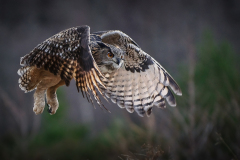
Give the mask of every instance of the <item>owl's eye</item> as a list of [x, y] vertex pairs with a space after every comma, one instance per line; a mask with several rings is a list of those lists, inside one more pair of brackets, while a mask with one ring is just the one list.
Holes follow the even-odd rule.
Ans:
[[108, 57], [113, 58], [114, 56], [114, 54], [110, 52], [108, 52]]

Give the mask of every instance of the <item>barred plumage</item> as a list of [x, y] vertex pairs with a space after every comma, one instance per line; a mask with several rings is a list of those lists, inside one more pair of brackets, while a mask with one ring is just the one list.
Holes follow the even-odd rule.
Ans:
[[137, 43], [124, 33], [117, 30], [96, 32], [91, 34], [89, 26], [81, 26], [65, 30], [51, 37], [39, 45], [32, 51], [21, 59], [21, 64], [23, 67], [19, 69], [18, 73], [21, 77], [19, 80], [19, 86], [26, 92], [36, 89], [34, 96], [34, 112], [37, 114], [42, 113], [45, 104], [44, 97], [46, 91], [47, 102], [50, 107], [50, 113], [54, 114], [58, 107], [58, 103], [56, 95], [56, 91], [59, 86], [64, 85], [68, 86], [74, 77], [78, 91], [81, 90], [82, 94], [87, 97], [87, 99], [93, 103], [90, 92], [100, 106], [103, 106], [97, 93], [98, 92], [105, 98], [104, 94], [120, 107], [125, 108], [131, 113], [135, 111], [141, 116], [145, 115], [150, 116], [154, 105], [161, 108], [166, 108], [165, 99], [170, 106], [176, 106], [176, 101], [172, 91], [177, 95], [182, 95], [180, 88], [167, 71], [154, 59], [142, 50]]

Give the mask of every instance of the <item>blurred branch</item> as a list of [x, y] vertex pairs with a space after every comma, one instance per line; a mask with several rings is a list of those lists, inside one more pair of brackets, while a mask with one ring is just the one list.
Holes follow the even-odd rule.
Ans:
[[[141, 152], [135, 153], [128, 151], [128, 154], [122, 154], [121, 156], [125, 157], [126, 159], [127, 160], [155, 160], [162, 159], [163, 155], [165, 154], [166, 157], [167, 154], [169, 154], [164, 152], [160, 146], [157, 146], [155, 147], [149, 144], [144, 144], [141, 148]], [[122, 157], [118, 156], [121, 160], [123, 160]]]
[[0, 98], [1, 98], [3, 102], [3, 106], [11, 113], [16, 123], [19, 128], [21, 135], [24, 136], [27, 134], [27, 128], [26, 121], [27, 123], [26, 116], [25, 112], [24, 112], [18, 108], [17, 104], [14, 103], [14, 102], [8, 95], [1, 87], [0, 85]]
[[145, 122], [146, 128], [147, 128], [147, 132], [148, 142], [150, 142], [150, 141], [153, 136], [155, 132], [156, 134], [156, 122], [154, 114], [152, 114], [149, 118], [148, 116]]
[[[229, 151], [233, 156], [234, 158], [234, 160], [239, 160], [236, 155], [226, 142], [224, 140], [221, 135], [221, 134], [216, 132], [217, 138], [219, 139], [219, 143], [220, 141], [223, 145], [224, 143], [224, 145]], [[218, 144], [217, 142], [216, 146]]]
[[195, 112], [196, 105], [195, 104], [195, 89], [194, 78], [195, 64], [196, 66], [195, 58], [196, 50], [195, 52], [195, 47], [190, 36], [188, 37], [189, 39], [188, 47], [189, 51], [188, 57], [189, 59], [189, 74], [188, 89], [189, 97], [190, 111], [191, 115], [190, 113], [191, 127], [195, 126], [194, 125], [194, 114], [191, 114]]
[[124, 112], [124, 118], [125, 116], [124, 121], [125, 119], [128, 125], [132, 130], [140, 135], [144, 135], [145, 133], [144, 129], [135, 124], [131, 119], [128, 112]]
[[195, 147], [194, 138], [193, 132], [195, 124], [195, 111], [196, 107], [195, 102], [195, 90], [194, 75], [196, 62], [195, 61], [196, 50], [194, 45], [192, 36], [189, 33], [187, 46], [189, 51], [188, 55], [189, 63], [189, 71], [188, 88], [189, 100], [190, 110], [189, 114], [190, 124], [190, 131], [189, 129], [191, 150], [191, 151], [194, 158]]

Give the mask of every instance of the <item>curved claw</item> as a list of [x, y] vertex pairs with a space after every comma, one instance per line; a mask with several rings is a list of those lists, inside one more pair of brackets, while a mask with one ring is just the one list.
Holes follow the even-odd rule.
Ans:
[[48, 113], [52, 114], [50, 113], [52, 113], [52, 109], [48, 103], [47, 102], [46, 93], [45, 96], [45, 105], [46, 103]]
[[52, 109], [47, 103], [48, 108], [48, 110], [47, 108], [48, 113], [52, 114]]

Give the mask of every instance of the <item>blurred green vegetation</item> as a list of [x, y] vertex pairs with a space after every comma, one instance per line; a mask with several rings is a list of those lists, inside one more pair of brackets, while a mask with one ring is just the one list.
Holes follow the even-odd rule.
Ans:
[[[177, 155], [182, 157], [178, 159], [240, 159], [240, 77], [239, 58], [237, 54], [235, 54], [231, 46], [228, 42], [216, 42], [213, 37], [212, 33], [210, 31], [206, 31], [203, 36], [201, 43], [197, 45], [197, 62], [195, 66], [188, 66], [191, 67], [195, 67], [193, 81], [194, 79], [194, 88], [195, 92], [194, 101], [194, 106], [190, 105], [189, 84], [190, 78], [185, 67], [183, 72], [184, 78], [179, 80], [182, 90], [183, 88], [184, 98], [178, 98], [179, 106], [182, 106], [179, 110], [186, 123], [178, 123], [180, 118], [177, 113], [173, 116], [180, 130], [187, 131], [181, 137], [177, 138], [182, 146], [181, 148], [177, 149]], [[189, 152], [183, 152], [184, 150]]]
[[[118, 118], [113, 121], [111, 126], [98, 135], [93, 136], [89, 126], [68, 124], [66, 120], [66, 107], [61, 106], [67, 106], [64, 97], [64, 93], [60, 90], [58, 93], [60, 104], [57, 114], [51, 117], [47, 114], [43, 114], [42, 125], [40, 132], [32, 137], [28, 137], [22, 138], [13, 134], [1, 137], [0, 149], [0, 159], [97, 159], [95, 160], [130, 159], [154, 160], [161, 159], [240, 159], [240, 89], [239, 58], [234, 52], [228, 42], [217, 43], [210, 32], [206, 32], [203, 37], [201, 42], [197, 47], [197, 62], [195, 66], [188, 66], [195, 69], [193, 80], [194, 84], [195, 96], [191, 97], [188, 93], [189, 87], [189, 82], [191, 78], [188, 74], [188, 67], [183, 67], [181, 79], [176, 79], [183, 91], [183, 97], [177, 97], [178, 108], [167, 108], [170, 112], [169, 117], [173, 130], [166, 127], [159, 130], [166, 130], [167, 135], [157, 132], [150, 135], [146, 126], [140, 124], [138, 126], [133, 123], [129, 123], [125, 120]], [[189, 101], [190, 98], [194, 98], [192, 105]]]

